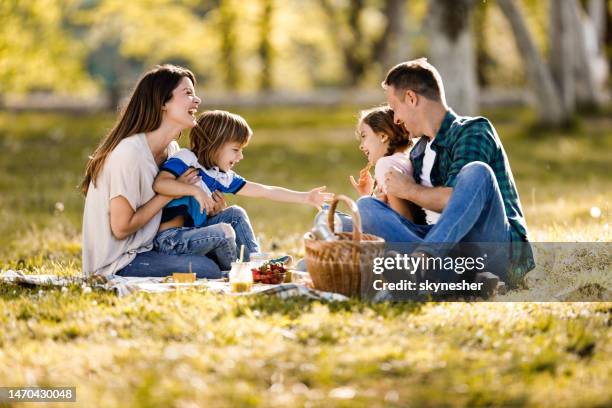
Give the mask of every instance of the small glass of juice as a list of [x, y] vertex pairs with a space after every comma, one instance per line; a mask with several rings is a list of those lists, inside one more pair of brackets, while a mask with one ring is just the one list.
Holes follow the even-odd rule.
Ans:
[[249, 292], [251, 289], [253, 283], [252, 270], [251, 272], [252, 266], [250, 262], [233, 262], [232, 267], [229, 274], [229, 279], [232, 292], [236, 293]]

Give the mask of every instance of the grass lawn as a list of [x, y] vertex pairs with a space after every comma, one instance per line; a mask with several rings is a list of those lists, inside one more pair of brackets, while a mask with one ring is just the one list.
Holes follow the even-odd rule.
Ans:
[[[77, 405], [82, 406], [320, 406], [610, 406], [612, 402], [612, 303], [435, 303], [420, 305], [366, 305], [353, 301], [343, 304], [221, 297], [193, 290], [169, 295], [136, 294], [125, 298], [80, 288], [33, 290], [0, 284], [0, 386], [48, 385], [77, 386]], [[88, 154], [113, 121], [113, 115], [69, 116], [54, 114], [0, 114], [0, 248], [0, 269], [19, 268], [31, 273], [77, 275], [80, 270], [80, 233], [83, 199], [75, 192]], [[538, 130], [528, 125], [533, 118], [527, 110], [489, 112], [510, 158], [532, 238], [537, 241], [610, 242], [612, 120], [604, 116], [581, 118], [573, 129], [555, 132]], [[347, 179], [365, 164], [354, 137], [355, 107], [332, 108], [241, 110], [256, 133], [236, 171], [248, 179], [300, 189], [326, 184], [330, 191], [355, 196]], [[314, 209], [229, 196], [248, 211], [265, 250], [302, 256], [302, 234], [310, 228]], [[599, 254], [605, 269], [597, 276], [610, 279], [609, 253]], [[586, 271], [577, 267], [566, 278], [575, 279]]]

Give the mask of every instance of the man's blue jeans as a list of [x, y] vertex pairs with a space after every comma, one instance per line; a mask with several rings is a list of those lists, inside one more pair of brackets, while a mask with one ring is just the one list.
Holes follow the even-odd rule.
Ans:
[[471, 162], [462, 168], [458, 174], [451, 198], [436, 224], [432, 225], [419, 225], [408, 220], [393, 210], [385, 203], [375, 198], [365, 197], [358, 200], [357, 204], [361, 215], [364, 232], [383, 237], [387, 243], [413, 243], [430, 255], [442, 257], [448, 255], [448, 245], [435, 245], [439, 244], [454, 244], [462, 242], [477, 243], [501, 243], [496, 247], [500, 253], [491, 255], [496, 265], [496, 270], [507, 268], [510, 262], [509, 255], [510, 225], [507, 219], [501, 193], [494, 174], [490, 166], [482, 162]]

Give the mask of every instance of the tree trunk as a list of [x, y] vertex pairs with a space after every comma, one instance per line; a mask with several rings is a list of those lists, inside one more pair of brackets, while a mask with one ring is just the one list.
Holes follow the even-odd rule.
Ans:
[[574, 29], [575, 46], [574, 55], [574, 73], [576, 80], [576, 97], [580, 105], [586, 108], [597, 107], [601, 104], [599, 85], [596, 78], [600, 56], [597, 49], [597, 35], [591, 22], [585, 14], [577, 0], [567, 0], [570, 16]]
[[597, 45], [599, 51], [604, 47], [605, 42], [606, 24], [606, 12], [607, 14], [606, 0], [589, 0], [588, 5], [588, 14], [593, 24], [596, 35], [597, 41]]
[[408, 59], [410, 54], [409, 45], [405, 38], [405, 23], [404, 25], [406, 0], [385, 0], [384, 12], [387, 22], [385, 29], [381, 38], [375, 46], [373, 53], [374, 61], [381, 63], [384, 71], [388, 70], [393, 66]]
[[574, 68], [576, 64], [576, 60], [575, 51], [576, 41], [574, 21], [571, 15], [572, 11], [568, 0], [563, 0], [549, 7], [549, 14], [549, 65], [552, 76], [562, 101], [566, 117], [574, 113], [576, 106], [576, 96], [575, 75]]
[[229, 1], [225, 0], [221, 2], [219, 9], [220, 17], [219, 26], [221, 38], [221, 55], [223, 67], [222, 71], [225, 74], [224, 79], [225, 84], [228, 89], [237, 89], [239, 85], [239, 74], [236, 59], [236, 49], [237, 41], [235, 29], [236, 21], [237, 17]]
[[528, 30], [526, 23], [522, 14], [514, 0], [498, 0], [498, 3], [503, 13], [508, 20], [512, 29], [517, 48], [521, 54], [525, 65], [526, 75], [537, 101], [538, 114], [541, 122], [546, 125], [559, 126], [563, 124], [567, 121], [561, 100], [557, 91], [551, 74], [545, 62], [537, 49], [535, 44]]
[[[608, 10], [605, 14], [606, 23], [605, 24], [604, 48], [608, 50], [612, 49], [612, 10]], [[612, 68], [612, 52], [607, 51], [609, 52], [605, 52], [607, 64], [607, 66]]]
[[[359, 17], [365, 5], [363, 0], [350, 0], [348, 3], [348, 10], [344, 10], [340, 9], [329, 0], [320, 0], [320, 5], [329, 18], [329, 24], [330, 32], [334, 33], [333, 38], [342, 56], [343, 62], [348, 78], [344, 81], [346, 85], [353, 87], [357, 86], [365, 71], [370, 58], [369, 50], [364, 50], [363, 37], [363, 33], [359, 24]], [[343, 10], [347, 13], [346, 18], [343, 18]]]
[[270, 38], [272, 29], [273, 7], [273, 0], [263, 0], [263, 10], [260, 22], [260, 41], [258, 51], [262, 66], [259, 86], [260, 90], [268, 90], [272, 88], [272, 54], [273, 50]]
[[429, 44], [429, 56], [432, 63], [439, 71], [444, 83], [444, 91], [448, 105], [454, 109], [460, 114], [467, 115], [475, 115], [478, 111], [478, 89], [476, 73], [476, 58], [470, 22], [471, 18], [472, 0], [459, 0], [455, 1], [445, 0], [430, 1], [427, 25]]
[[489, 23], [489, 10], [491, 3], [484, 2], [478, 4], [475, 8], [473, 18], [474, 34], [474, 38], [476, 54], [476, 72], [478, 87], [485, 88], [491, 84], [487, 74], [491, 65], [495, 65], [495, 61], [489, 53], [489, 43], [485, 29]]
[[359, 18], [363, 8], [364, 8], [364, 0], [350, 0], [349, 4], [348, 25], [351, 33], [350, 38], [344, 49], [344, 56], [345, 66], [349, 74], [349, 85], [353, 87], [357, 86], [365, 71], [365, 62], [363, 52], [360, 52], [363, 46], [363, 35], [359, 23]]
[[594, 54], [597, 55], [596, 60], [594, 73], [596, 82], [600, 89], [604, 89], [608, 80], [610, 67], [610, 63], [606, 55], [606, 35], [610, 28], [608, 21], [610, 17], [610, 13], [605, 0], [590, 0], [588, 3], [588, 14], [589, 18], [592, 23], [592, 27], [594, 39], [593, 47], [595, 51]]

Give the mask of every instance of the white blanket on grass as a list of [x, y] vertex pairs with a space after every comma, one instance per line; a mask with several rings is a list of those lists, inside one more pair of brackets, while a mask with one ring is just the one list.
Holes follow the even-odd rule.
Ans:
[[0, 273], [0, 280], [9, 283], [28, 286], [57, 286], [64, 287], [77, 284], [83, 288], [92, 287], [114, 292], [120, 297], [139, 291], [154, 293], [170, 292], [186, 288], [203, 288], [212, 292], [237, 296], [260, 295], [272, 295], [284, 299], [294, 297], [303, 297], [314, 300], [341, 301], [349, 300], [346, 296], [340, 294], [320, 291], [295, 283], [288, 283], [277, 285], [253, 285], [252, 291], [247, 293], [232, 293], [229, 283], [222, 280], [214, 280], [200, 279], [192, 283], [164, 283], [162, 278], [147, 278], [112, 276], [107, 279], [101, 279], [97, 281], [80, 277], [65, 277], [53, 275], [37, 275], [25, 274], [20, 271], [8, 270]]

